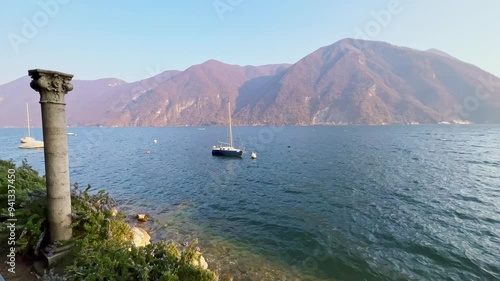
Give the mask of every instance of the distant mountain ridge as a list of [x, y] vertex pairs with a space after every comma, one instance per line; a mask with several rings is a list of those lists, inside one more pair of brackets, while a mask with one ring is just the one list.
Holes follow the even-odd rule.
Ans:
[[[245, 66], [231, 65], [212, 60], [190, 67], [184, 71], [166, 71], [150, 78], [132, 83], [113, 78], [86, 81], [73, 79], [74, 90], [66, 96], [68, 124], [74, 126], [198, 126], [223, 125], [227, 123], [226, 108], [228, 100], [233, 104], [233, 122], [237, 125], [331, 125], [354, 124], [405, 124], [449, 122], [456, 120], [469, 121], [475, 123], [500, 123], [500, 79], [479, 68], [434, 49], [423, 51], [393, 45], [383, 42], [348, 39], [343, 39], [331, 45], [323, 47], [306, 56], [294, 64], [279, 64], [259, 66]], [[0, 127], [23, 127], [25, 122], [24, 103], [30, 101], [31, 115], [35, 125], [39, 125], [39, 110], [37, 94], [29, 88], [29, 77], [24, 77], [0, 86]]]

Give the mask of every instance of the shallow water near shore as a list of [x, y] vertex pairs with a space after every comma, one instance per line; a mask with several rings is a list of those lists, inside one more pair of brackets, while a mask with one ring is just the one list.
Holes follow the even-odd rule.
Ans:
[[[171, 239], [181, 242], [197, 239], [210, 267], [239, 280], [434, 280], [438, 279], [465, 280], [500, 279], [500, 125], [478, 125], [460, 126], [430, 125], [424, 126], [271, 127], [241, 127], [236, 129], [237, 143], [248, 148], [242, 160], [211, 157], [211, 146], [226, 139], [227, 131], [225, 127], [191, 128], [67, 128], [78, 135], [68, 137], [71, 180], [81, 185], [92, 184], [92, 190], [106, 189], [119, 202], [121, 210], [127, 213], [145, 212], [154, 217], [156, 221], [144, 225], [156, 239]], [[17, 149], [19, 140], [24, 134], [24, 129], [0, 129], [0, 159], [13, 159], [19, 163], [24, 157], [36, 169], [43, 173], [43, 151]], [[250, 152], [257, 152], [257, 160], [250, 159]]]

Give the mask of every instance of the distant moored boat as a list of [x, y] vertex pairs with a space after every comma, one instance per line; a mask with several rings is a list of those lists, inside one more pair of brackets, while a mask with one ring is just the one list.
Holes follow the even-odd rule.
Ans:
[[42, 141], [38, 141], [30, 135], [30, 124], [29, 109], [28, 104], [26, 104], [27, 116], [27, 122], [28, 136], [26, 136], [20, 139], [21, 143], [21, 145], [19, 145], [19, 148], [24, 149], [33, 149], [44, 148], [44, 142]]
[[222, 143], [213, 147], [212, 150], [212, 155], [214, 156], [235, 157], [242, 157], [243, 150], [241, 149], [235, 148], [233, 145], [233, 139], [232, 132], [231, 117], [230, 104], [228, 101], [229, 122], [229, 143]]

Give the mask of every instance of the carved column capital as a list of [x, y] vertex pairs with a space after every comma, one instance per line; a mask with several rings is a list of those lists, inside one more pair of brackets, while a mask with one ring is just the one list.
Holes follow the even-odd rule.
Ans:
[[46, 103], [65, 104], [64, 96], [73, 89], [73, 85], [70, 82], [74, 75], [54, 71], [38, 69], [34, 69], [28, 71], [29, 76], [33, 79], [30, 84], [31, 88], [40, 93], [40, 103]]

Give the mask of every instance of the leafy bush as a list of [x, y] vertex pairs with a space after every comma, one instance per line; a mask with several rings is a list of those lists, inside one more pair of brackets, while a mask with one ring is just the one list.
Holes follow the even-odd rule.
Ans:
[[[18, 168], [12, 161], [0, 160], [0, 205], [1, 203], [0, 220], [2, 223], [0, 226], [0, 232], [5, 233], [7, 225], [6, 220], [10, 217], [11, 213], [15, 216], [16, 222], [16, 236], [18, 239], [16, 242], [16, 251], [20, 253], [25, 253], [32, 251], [37, 254], [46, 236], [47, 227], [46, 214], [47, 210], [45, 182], [45, 177], [41, 177], [24, 159]], [[11, 190], [15, 190], [15, 200], [8, 203], [9, 185], [12, 186]], [[9, 169], [15, 169], [14, 178], [8, 179]], [[13, 207], [13, 212], [9, 211], [8, 207]]]
[[128, 224], [124, 222], [125, 215], [121, 214], [114, 216], [112, 210], [116, 204], [115, 200], [111, 198], [107, 192], [100, 190], [97, 194], [91, 195], [87, 192], [91, 188], [90, 184], [84, 191], [80, 191], [78, 184], [75, 184], [71, 192], [72, 196], [72, 215], [73, 237], [76, 239], [82, 239], [86, 241], [98, 241], [110, 238], [121, 242], [130, 241], [132, 238], [132, 233]]
[[[95, 194], [89, 194], [90, 185], [82, 191], [76, 183], [71, 191], [73, 239], [74, 247], [70, 255], [72, 262], [66, 268], [64, 276], [46, 275], [46, 280], [167, 280], [208, 281], [217, 279], [213, 273], [192, 264], [193, 258], [199, 256], [195, 242], [180, 251], [174, 242], [155, 242], [143, 247], [136, 247], [131, 243], [133, 236], [130, 227], [125, 221], [125, 214], [113, 215], [112, 210], [116, 203], [107, 192], [101, 190]], [[16, 204], [22, 205], [22, 210], [16, 210], [16, 217], [22, 230], [22, 234], [16, 243], [23, 246], [18, 249], [24, 253], [31, 249], [35, 255], [43, 244], [47, 228], [45, 180], [24, 161], [22, 165], [16, 169]], [[2, 167], [0, 183], [2, 187], [6, 186], [7, 170], [16, 168], [12, 161], [0, 161]], [[7, 204], [6, 189], [1, 192], [0, 202]], [[5, 220], [4, 210], [2, 210], [3, 219]]]
[[[16, 203], [22, 203], [29, 199], [29, 194], [33, 192], [41, 191], [45, 192], [45, 176], [41, 177], [36, 170], [35, 170], [28, 164], [26, 160], [23, 160], [21, 165], [18, 168], [12, 161], [0, 160], [0, 202], [2, 205], [2, 215], [5, 215], [4, 209], [7, 204], [8, 184], [14, 185], [16, 190]], [[15, 177], [14, 182], [8, 182], [8, 169], [15, 169]]]
[[203, 280], [216, 280], [215, 274], [192, 265], [186, 257], [193, 254], [189, 252], [181, 252], [174, 243], [156, 242], [143, 247], [127, 247], [115, 240], [110, 239], [102, 243], [95, 243], [82, 247], [78, 256], [73, 265], [67, 268], [67, 273], [70, 280], [170, 280]]
[[73, 219], [73, 227], [78, 249], [73, 264], [67, 267], [67, 277], [71, 280], [191, 280], [216, 280], [215, 275], [211, 272], [192, 265], [191, 261], [196, 252], [193, 245], [181, 252], [174, 243], [155, 242], [144, 247], [134, 247], [131, 242], [133, 236], [129, 226], [124, 221], [124, 215], [120, 214], [113, 216], [112, 212], [115, 202], [106, 192], [100, 191], [94, 195], [88, 195], [89, 185], [85, 191], [80, 191], [77, 184], [72, 191]]

